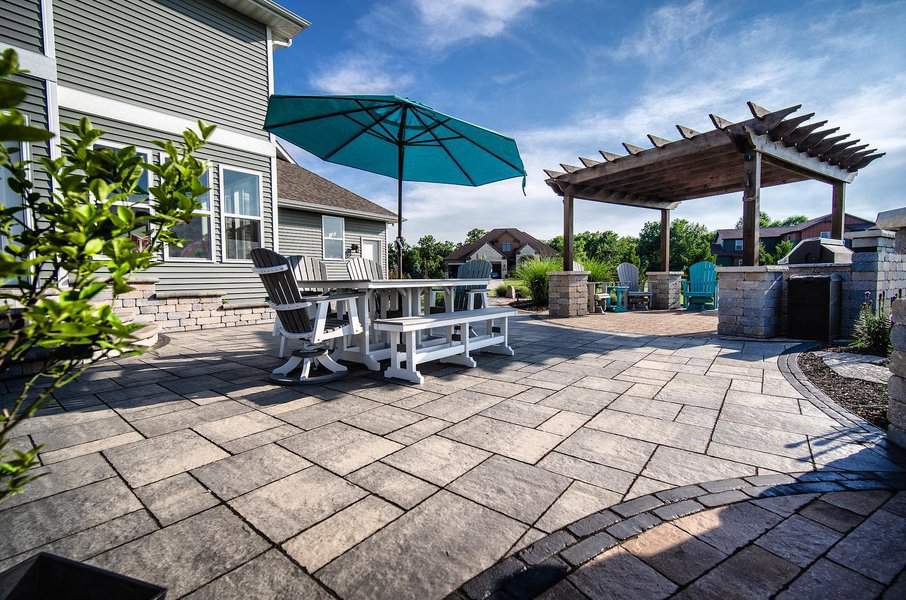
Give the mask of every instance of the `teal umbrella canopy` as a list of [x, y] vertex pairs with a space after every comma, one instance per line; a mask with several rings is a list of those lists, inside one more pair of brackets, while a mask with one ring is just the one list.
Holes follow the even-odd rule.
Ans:
[[415, 101], [395, 96], [291, 96], [275, 95], [270, 98], [265, 124], [265, 129], [327, 161], [407, 181], [427, 182], [477, 186], [514, 177], [525, 176], [525, 170], [515, 140], [492, 131], [444, 114]]
[[439, 112], [423, 104], [396, 96], [357, 95], [339, 96], [296, 96], [274, 95], [270, 97], [264, 129], [308, 151], [324, 160], [395, 178], [398, 182], [397, 243], [399, 249], [398, 272], [402, 278], [402, 203], [403, 181], [426, 182], [476, 186], [520, 176], [525, 180], [526, 172], [514, 139]]

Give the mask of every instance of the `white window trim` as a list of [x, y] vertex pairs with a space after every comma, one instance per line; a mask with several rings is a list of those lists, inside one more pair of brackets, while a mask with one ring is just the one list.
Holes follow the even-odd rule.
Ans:
[[[346, 240], [345, 221], [345, 217], [333, 215], [322, 215], [322, 221], [321, 235], [322, 241], [322, 260], [331, 261], [346, 261]], [[341, 239], [342, 243], [341, 258], [330, 258], [326, 257], [326, 242], [324, 221], [326, 218], [339, 219], [343, 222], [343, 230]]]
[[164, 258], [165, 262], [178, 263], [176, 262], [201, 263], [212, 263], [216, 262], [216, 256], [214, 234], [214, 210], [213, 206], [214, 202], [214, 197], [211, 183], [213, 166], [209, 166], [207, 171], [208, 179], [208, 209], [199, 209], [193, 213], [193, 218], [196, 216], [206, 216], [209, 222], [210, 240], [210, 258], [182, 257], [171, 257], [169, 252], [170, 248], [169, 244], [164, 244]]
[[[266, 247], [264, 224], [264, 217], [263, 172], [224, 164], [218, 164], [219, 184], [218, 197], [220, 209], [221, 239], [221, 263], [243, 263], [248, 264], [252, 263], [252, 259], [227, 259], [227, 247], [225, 233], [225, 219], [232, 217], [258, 221], [259, 225], [261, 247]], [[224, 174], [226, 170], [254, 175], [258, 176], [259, 196], [259, 217], [226, 212], [224, 196]]]
[[[128, 147], [134, 147], [137, 154], [144, 154], [147, 158], [147, 162], [157, 164], [155, 161], [157, 153], [152, 149], [132, 144], [110, 141], [103, 138], [93, 144], [93, 149], [99, 146], [120, 149]], [[132, 203], [121, 201], [114, 203], [120, 205], [135, 206], [141, 208], [147, 208], [153, 211], [153, 207], [151, 203], [154, 197], [150, 190], [155, 184], [156, 179], [154, 173], [147, 170], [148, 180], [148, 202], [142, 202]]]

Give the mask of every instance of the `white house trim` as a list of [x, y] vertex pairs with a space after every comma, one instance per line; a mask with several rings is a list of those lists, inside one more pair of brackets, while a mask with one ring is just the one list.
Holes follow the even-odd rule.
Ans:
[[[87, 114], [105, 117], [178, 135], [186, 129], [196, 127], [196, 123], [192, 120], [164, 113], [111, 98], [96, 95], [61, 85], [57, 89], [59, 105]], [[228, 130], [219, 125], [210, 139], [211, 143], [270, 157], [276, 155], [275, 146], [270, 140], [258, 138]]]
[[53, 5], [52, 0], [41, 0], [42, 26], [42, 36], [43, 34], [42, 44], [45, 56], [55, 60], [55, 42], [53, 16]]
[[10, 47], [17, 53], [20, 66], [23, 69], [29, 71], [28, 76], [44, 80], [53, 81], [57, 81], [57, 72], [55, 59], [40, 53], [14, 46]]
[[[252, 263], [251, 259], [231, 259], [227, 257], [227, 249], [225, 233], [225, 222], [227, 218], [232, 217], [259, 221], [259, 239], [262, 247], [266, 247], [266, 242], [264, 226], [264, 206], [263, 183], [263, 173], [259, 171], [226, 165], [221, 163], [218, 167], [219, 173], [219, 189], [218, 198], [220, 207], [221, 263]], [[259, 209], [260, 215], [256, 217], [237, 213], [227, 213], [224, 192], [224, 174], [225, 170], [256, 175], [258, 179]]]
[[[280, 150], [277, 145], [276, 139], [273, 133], [267, 133], [274, 150], [270, 160], [270, 173], [272, 213], [272, 247], [275, 252], [279, 252], [278, 191], [277, 162], [277, 154]], [[269, 96], [274, 94], [275, 85], [273, 57], [274, 45], [272, 34], [272, 30], [269, 25], [266, 29], [267, 43], [268, 87], [268, 92]]]

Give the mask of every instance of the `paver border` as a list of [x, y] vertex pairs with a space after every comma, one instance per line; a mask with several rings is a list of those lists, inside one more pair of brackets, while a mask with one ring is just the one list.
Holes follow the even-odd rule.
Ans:
[[854, 472], [838, 471], [812, 471], [793, 474], [769, 474], [727, 479], [676, 487], [635, 498], [593, 513], [549, 534], [497, 563], [464, 584], [448, 598], [455, 599], [482, 600], [486, 598], [508, 597], [508, 591], [521, 598], [536, 597], [563, 580], [604, 551], [621, 544], [656, 526], [702, 511], [759, 499], [785, 496], [850, 491], [881, 490], [894, 492], [906, 490], [906, 474], [877, 471]]

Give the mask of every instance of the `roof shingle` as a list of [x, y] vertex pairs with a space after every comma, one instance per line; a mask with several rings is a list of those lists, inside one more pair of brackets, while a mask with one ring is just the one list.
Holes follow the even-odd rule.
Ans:
[[385, 221], [395, 220], [395, 213], [342, 187], [300, 166], [292, 164], [284, 160], [277, 160], [279, 206], [294, 208], [311, 209], [311, 204], [343, 212], [353, 212], [366, 218], [369, 216]]

